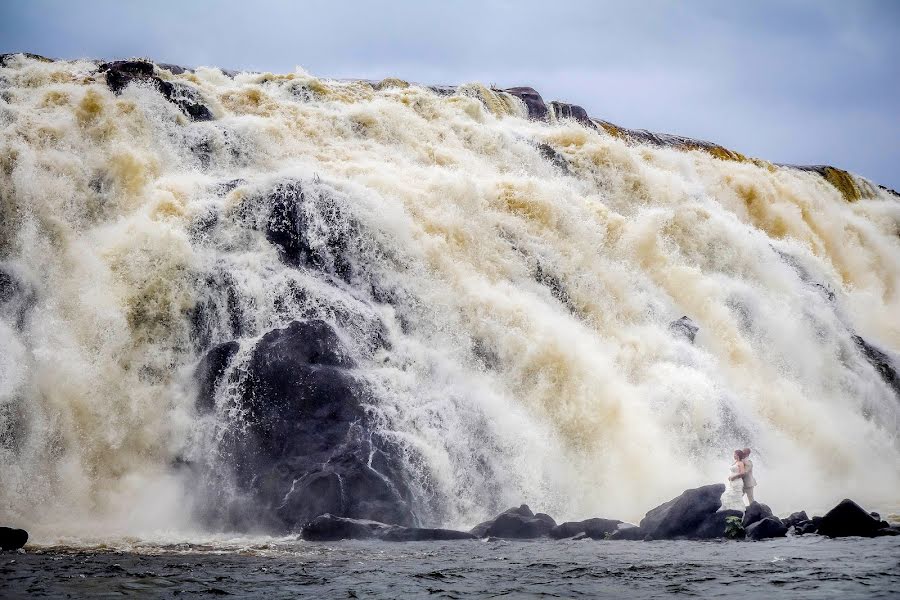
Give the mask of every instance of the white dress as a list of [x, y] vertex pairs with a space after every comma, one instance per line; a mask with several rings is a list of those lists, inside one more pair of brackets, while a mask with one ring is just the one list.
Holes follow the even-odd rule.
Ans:
[[[744, 481], [740, 477], [732, 481], [726, 479], [725, 483], [726, 489], [721, 499], [722, 503], [722, 509], [731, 509], [743, 511], [745, 508], [743, 497], [744, 489], [743, 491]], [[739, 473], [738, 463], [734, 463], [730, 469], [730, 475], [733, 476]]]

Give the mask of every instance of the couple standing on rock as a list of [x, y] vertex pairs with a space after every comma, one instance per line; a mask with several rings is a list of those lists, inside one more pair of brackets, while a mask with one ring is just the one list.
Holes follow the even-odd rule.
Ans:
[[743, 496], [746, 495], [748, 504], [754, 502], [754, 490], [757, 482], [753, 476], [753, 463], [749, 460], [750, 448], [734, 450], [734, 462], [730, 469], [730, 474], [726, 482], [726, 490], [722, 498], [722, 507], [731, 509], [744, 510]]

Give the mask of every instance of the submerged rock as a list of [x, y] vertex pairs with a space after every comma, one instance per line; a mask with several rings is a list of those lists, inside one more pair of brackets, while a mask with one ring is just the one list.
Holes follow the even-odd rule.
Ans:
[[742, 522], [743, 527], [746, 529], [752, 524], [766, 518], [774, 516], [772, 510], [767, 505], [754, 501], [748, 506], [744, 512]]
[[576, 522], [565, 522], [552, 528], [549, 532], [549, 536], [555, 539], [571, 538], [577, 535], [582, 534], [593, 539], [603, 539], [617, 530], [623, 521], [598, 518], [594, 518]]
[[410, 504], [411, 493], [405, 483], [403, 465], [396, 448], [377, 434], [362, 406], [365, 391], [353, 374], [354, 363], [332, 326], [322, 320], [294, 321], [285, 328], [272, 330], [259, 340], [249, 360], [247, 377], [237, 408], [244, 420], [231, 429], [225, 443], [227, 455], [231, 457], [237, 485], [252, 498], [248, 519], [256, 523], [268, 523], [274, 530], [291, 531], [322, 514], [411, 526], [414, 520]]
[[673, 333], [686, 339], [690, 342], [694, 344], [695, 337], [700, 328], [686, 315], [685, 315], [669, 324], [669, 328]]
[[183, 84], [166, 81], [156, 76], [154, 63], [141, 60], [125, 60], [104, 63], [99, 66], [99, 71], [106, 73], [106, 84], [114, 93], [119, 94], [131, 83], [138, 82], [154, 86], [165, 98], [176, 105], [188, 116], [195, 121], [206, 121], [214, 119], [212, 113], [202, 102], [197, 91], [189, 86]]
[[26, 530], [4, 527], [0, 527], [0, 550], [16, 550], [23, 547], [27, 542], [29, 536]]
[[309, 541], [336, 541], [346, 539], [370, 539], [374, 538], [386, 541], [398, 542], [468, 540], [477, 539], [471, 533], [453, 530], [396, 526], [375, 521], [340, 517], [329, 514], [325, 514], [317, 517], [302, 527], [300, 536]]
[[704, 521], [721, 508], [721, 497], [725, 490], [725, 484], [714, 484], [687, 490], [677, 497], [649, 511], [640, 523], [641, 530], [652, 539], [694, 538]]
[[875, 518], [856, 503], [849, 499], [844, 499], [821, 519], [818, 529], [818, 533], [831, 537], [845, 537], [850, 536], [873, 537], [878, 535], [879, 530], [887, 528], [888, 524]]
[[757, 540], [778, 537], [784, 537], [789, 529], [776, 517], [769, 516], [754, 522], [746, 529], [746, 536], [748, 539]]

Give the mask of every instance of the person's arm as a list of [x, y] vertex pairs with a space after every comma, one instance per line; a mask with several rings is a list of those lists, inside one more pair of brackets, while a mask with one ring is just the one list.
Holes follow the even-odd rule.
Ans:
[[729, 477], [729, 481], [733, 481], [744, 476], [745, 472], [745, 466], [742, 460], [738, 462], [738, 474]]

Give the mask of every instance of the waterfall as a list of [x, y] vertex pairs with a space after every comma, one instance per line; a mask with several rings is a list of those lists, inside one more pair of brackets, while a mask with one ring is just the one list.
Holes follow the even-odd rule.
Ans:
[[[322, 320], [333, 328], [354, 365], [376, 433], [398, 450], [418, 520], [435, 525], [468, 527], [498, 510], [522, 502], [564, 519], [603, 516], [630, 519], [687, 488], [725, 478], [733, 448], [752, 446], [759, 497], [777, 510], [830, 506], [848, 494], [868, 507], [900, 507], [900, 393], [896, 374], [900, 335], [900, 197], [843, 170], [782, 167], [684, 138], [624, 130], [556, 103], [537, 121], [519, 95], [474, 84], [435, 89], [399, 81], [329, 81], [304, 72], [231, 74], [212, 68], [153, 67], [118, 88], [95, 61], [48, 61], [19, 55], [4, 57], [0, 84], [0, 517], [41, 535], [136, 535], [157, 530], [194, 531], [209, 495], [233, 498], [225, 477], [197, 486], [197, 472], [213, 473], [230, 459], [220, 442], [244, 426], [235, 400], [242, 392], [254, 347], [265, 334], [299, 320]], [[212, 347], [233, 342], [233, 354], [205, 412], [199, 409], [196, 368]], [[698, 328], [692, 339], [670, 324], [684, 315]]]

